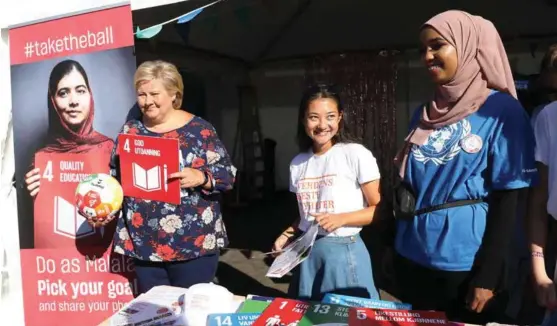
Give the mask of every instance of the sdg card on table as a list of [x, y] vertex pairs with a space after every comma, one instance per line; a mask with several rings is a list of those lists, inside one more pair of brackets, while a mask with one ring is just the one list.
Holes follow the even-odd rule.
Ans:
[[340, 305], [321, 303], [312, 303], [300, 321], [298, 326], [311, 326], [318, 325], [333, 324], [338, 326], [343, 325], [348, 325], [349, 317], [349, 311], [350, 307]]
[[303, 301], [280, 298], [276, 298], [263, 312], [257, 320], [251, 325], [256, 326], [296, 326], [296, 325], [307, 311], [309, 304]]
[[424, 326], [447, 325], [448, 323], [445, 313], [441, 312], [431, 311], [394, 310], [374, 309], [350, 307], [349, 316], [349, 326]]
[[230, 313], [228, 314], [209, 314], [207, 321], [207, 326], [251, 326], [260, 315], [260, 313]]
[[259, 295], [248, 294], [246, 297], [246, 299], [251, 300], [262, 301], [269, 302], [269, 303], [273, 301], [275, 298], [275, 297], [257, 296]]
[[327, 293], [321, 303], [327, 303], [343, 305], [347, 306], [356, 307], [378, 309], [408, 310], [412, 308], [411, 304], [402, 303], [364, 298], [349, 296]]
[[242, 304], [239, 310], [237, 311], [240, 313], [262, 313], [270, 304], [270, 302], [257, 300], [253, 300], [247, 299]]

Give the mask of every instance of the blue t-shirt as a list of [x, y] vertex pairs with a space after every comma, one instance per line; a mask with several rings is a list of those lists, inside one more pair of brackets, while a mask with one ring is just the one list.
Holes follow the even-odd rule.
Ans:
[[[532, 129], [526, 112], [518, 101], [508, 94], [494, 91], [478, 111], [462, 120], [451, 125], [435, 130], [429, 137], [425, 145], [419, 146], [414, 145], [409, 154], [405, 179], [412, 187], [416, 195], [416, 210], [459, 200], [486, 198], [492, 190], [518, 189], [531, 186], [537, 177], [534, 155], [535, 142]], [[449, 271], [467, 271], [471, 269], [476, 254], [482, 241], [485, 229], [488, 204], [484, 202], [478, 204], [449, 208], [420, 215], [409, 221], [397, 220], [396, 250], [399, 254], [423, 266]], [[415, 113], [410, 125], [411, 129], [417, 124], [421, 113], [421, 107]]]

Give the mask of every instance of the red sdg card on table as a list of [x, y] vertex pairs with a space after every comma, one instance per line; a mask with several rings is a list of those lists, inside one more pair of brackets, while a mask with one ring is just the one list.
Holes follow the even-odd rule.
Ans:
[[[92, 153], [36, 153], [34, 164], [40, 171], [40, 190], [34, 203], [34, 238], [35, 248], [52, 248], [75, 247], [77, 238], [80, 245], [99, 245], [107, 241], [103, 241], [103, 230], [93, 228], [77, 211], [75, 204], [75, 190], [80, 181], [92, 173], [109, 173], [108, 165], [111, 152], [98, 152]], [[106, 235], [107, 239], [112, 239], [112, 235]]]
[[179, 143], [178, 139], [173, 139], [127, 134], [120, 134], [118, 137], [118, 152], [120, 164], [121, 182], [125, 196], [139, 198], [176, 204], [180, 204], [180, 186], [179, 179], [169, 180], [169, 175], [179, 171]]
[[350, 308], [349, 313], [349, 326], [419, 326], [448, 325], [449, 323], [444, 312], [433, 311], [423, 311], [401, 310], [375, 309], [361, 308]]
[[252, 325], [253, 326], [295, 326], [302, 318], [310, 304], [302, 301], [279, 298], [275, 298]]

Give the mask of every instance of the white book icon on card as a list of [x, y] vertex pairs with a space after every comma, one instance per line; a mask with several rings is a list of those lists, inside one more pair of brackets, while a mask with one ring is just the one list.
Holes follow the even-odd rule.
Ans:
[[70, 202], [59, 196], [54, 196], [54, 231], [55, 233], [69, 238], [76, 239], [85, 237], [95, 233], [95, 229], [89, 224], [83, 216], [79, 214], [76, 207]]
[[132, 163], [133, 177], [133, 183], [135, 187], [147, 192], [160, 190], [164, 182], [165, 192], [167, 189], [167, 185], [166, 181], [167, 177], [167, 168], [165, 164], [163, 169], [164, 175], [161, 179], [161, 166], [156, 166], [147, 170], [142, 167], [136, 163]]

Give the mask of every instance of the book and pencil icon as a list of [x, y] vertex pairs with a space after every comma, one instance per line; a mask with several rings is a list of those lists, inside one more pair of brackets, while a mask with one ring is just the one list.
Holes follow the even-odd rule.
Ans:
[[[161, 166], [158, 165], [149, 169], [146, 169], [134, 162], [132, 163], [133, 181], [133, 185], [137, 188], [147, 192], [162, 190], [161, 189], [163, 186], [166, 193], [168, 189], [168, 183], [167, 181], [168, 177], [167, 165], [165, 164], [163, 165], [162, 172], [161, 170]], [[161, 177], [161, 171], [163, 176]]]
[[95, 229], [86, 221], [86, 218], [79, 214], [76, 206], [67, 200], [60, 196], [54, 196], [54, 233], [73, 239], [77, 239], [85, 237], [95, 233]]
[[[120, 168], [121, 178], [120, 182], [124, 191], [124, 196], [140, 199], [158, 201], [176, 205], [180, 204], [182, 195], [179, 180], [175, 179], [168, 179], [170, 174], [180, 170], [179, 159], [181, 154], [178, 139], [126, 134], [120, 134], [118, 137], [118, 147], [120, 159]], [[132, 144], [136, 147], [125, 148], [125, 143]], [[148, 151], [136, 152], [138, 146]], [[158, 155], [149, 155], [154, 153]]]

